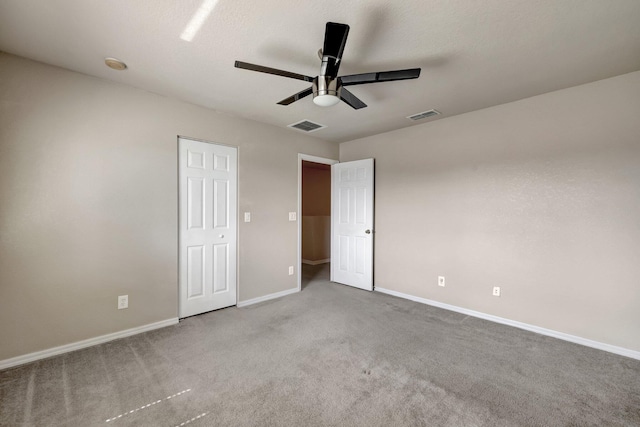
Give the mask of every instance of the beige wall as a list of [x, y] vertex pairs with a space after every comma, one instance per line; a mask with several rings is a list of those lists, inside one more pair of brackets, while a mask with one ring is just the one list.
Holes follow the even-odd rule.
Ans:
[[319, 164], [303, 161], [302, 168], [302, 259], [306, 261], [318, 261], [330, 259], [330, 245], [331, 185], [331, 170], [330, 165]]
[[330, 216], [331, 204], [331, 166], [311, 163], [309, 167], [310, 162], [303, 161], [302, 174], [302, 215], [309, 216]]
[[303, 263], [307, 262], [311, 264], [316, 264], [321, 262], [328, 262], [331, 256], [331, 232], [331, 216], [302, 216], [302, 259]]
[[[239, 147], [239, 212], [252, 211], [252, 223], [239, 222], [239, 297], [241, 301], [297, 287], [296, 276], [288, 276], [287, 266], [297, 263], [297, 226], [287, 218], [287, 212], [296, 210], [298, 152], [336, 159], [338, 146], [288, 130], [247, 121], [140, 90], [0, 53], [0, 360], [176, 317], [177, 309], [177, 134]], [[130, 309], [116, 310], [116, 296], [128, 293]]]
[[[638, 351], [640, 342], [640, 71], [479, 111], [341, 144], [340, 161], [374, 157], [376, 161], [376, 217], [375, 282], [377, 286]], [[502, 297], [491, 297], [492, 286], [502, 286]], [[436, 286], [437, 275], [446, 276], [446, 288]]]

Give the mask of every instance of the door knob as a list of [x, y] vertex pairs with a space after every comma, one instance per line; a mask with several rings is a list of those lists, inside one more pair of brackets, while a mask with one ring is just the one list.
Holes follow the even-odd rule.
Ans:
[[222, 234], [218, 236], [220, 237], [218, 238], [224, 238], [224, 235]]
[[371, 234], [371, 230], [368, 229], [364, 232], [367, 234]]

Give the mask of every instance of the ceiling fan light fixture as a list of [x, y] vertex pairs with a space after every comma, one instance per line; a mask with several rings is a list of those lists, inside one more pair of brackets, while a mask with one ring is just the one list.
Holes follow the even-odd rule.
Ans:
[[319, 76], [314, 79], [312, 87], [313, 95], [314, 95], [313, 100], [314, 104], [325, 107], [336, 105], [340, 100], [340, 89], [339, 80], [335, 78], [331, 78], [330, 76]]
[[326, 107], [327, 107], [335, 105], [339, 103], [340, 102], [340, 98], [338, 96], [327, 94], [323, 95], [318, 95], [313, 98], [314, 105], [315, 104], [319, 106]]

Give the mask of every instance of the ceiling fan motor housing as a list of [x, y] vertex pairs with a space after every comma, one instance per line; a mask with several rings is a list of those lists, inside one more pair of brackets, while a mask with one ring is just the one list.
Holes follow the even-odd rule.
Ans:
[[314, 78], [312, 85], [313, 95], [314, 97], [327, 95], [334, 96], [340, 98], [340, 92], [341, 86], [338, 78], [333, 78], [330, 76], [318, 76]]

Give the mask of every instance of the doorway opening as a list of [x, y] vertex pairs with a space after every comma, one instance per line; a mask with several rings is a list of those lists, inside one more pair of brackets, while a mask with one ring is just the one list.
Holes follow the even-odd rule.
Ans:
[[299, 220], [298, 241], [298, 289], [303, 290], [306, 284], [313, 280], [330, 280], [331, 244], [331, 165], [339, 162], [334, 160], [299, 154], [299, 173], [298, 216]]

